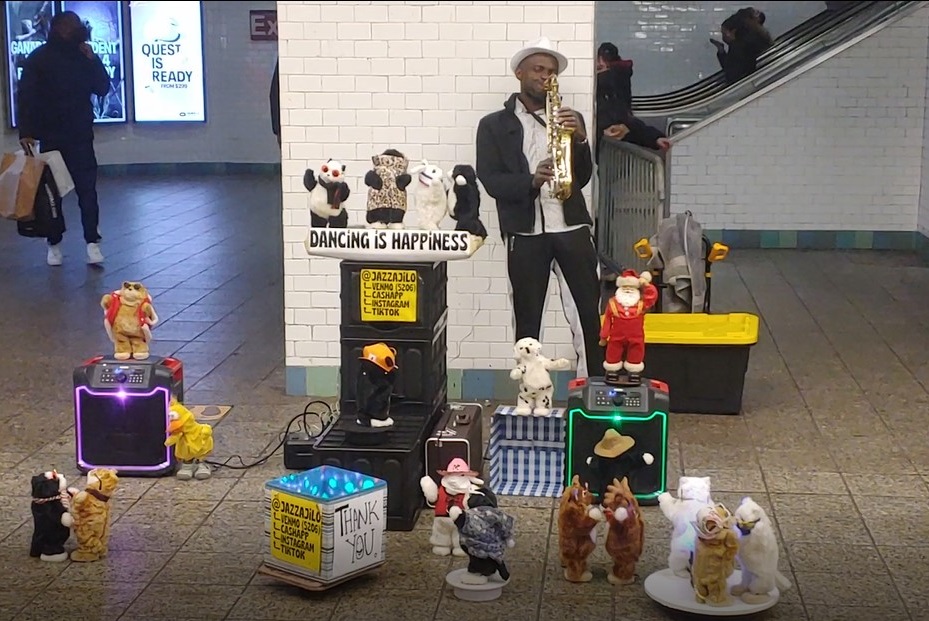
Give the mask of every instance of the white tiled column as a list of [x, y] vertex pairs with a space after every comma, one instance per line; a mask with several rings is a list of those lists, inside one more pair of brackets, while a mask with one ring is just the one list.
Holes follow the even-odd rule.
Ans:
[[[284, 217], [286, 358], [289, 391], [298, 393], [309, 372], [309, 392], [316, 395], [335, 394], [335, 370], [339, 366], [340, 283], [338, 261], [308, 256], [303, 245], [308, 225], [307, 194], [302, 185], [304, 171], [334, 157], [346, 163], [351, 195], [347, 203], [352, 224], [361, 224], [367, 194], [362, 178], [371, 165], [370, 156], [395, 147], [413, 160], [425, 158], [447, 168], [460, 163], [474, 165], [475, 131], [479, 118], [502, 107], [504, 99], [519, 86], [507, 67], [510, 56], [529, 40], [547, 35], [572, 62], [560, 81], [565, 103], [583, 112], [591, 128], [594, 78], [593, 2], [309, 2], [279, 1], [283, 201]], [[450, 369], [510, 369], [513, 337], [501, 242], [493, 200], [482, 196], [482, 217], [490, 233], [487, 243], [471, 260], [449, 262], [449, 292], [448, 365]], [[543, 339], [550, 355], [574, 357], [570, 335], [553, 277]], [[591, 188], [584, 190], [590, 204]]]

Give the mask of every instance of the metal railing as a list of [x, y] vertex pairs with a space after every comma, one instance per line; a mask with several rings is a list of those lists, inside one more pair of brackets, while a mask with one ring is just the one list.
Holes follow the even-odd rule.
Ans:
[[666, 174], [664, 157], [658, 152], [615, 139], [603, 137], [598, 168], [598, 192], [596, 234], [599, 253], [621, 267], [641, 270], [645, 268], [645, 261], [637, 256], [634, 250], [635, 243], [644, 237], [649, 238], [655, 234], [661, 221], [669, 216], [668, 189], [669, 180]]

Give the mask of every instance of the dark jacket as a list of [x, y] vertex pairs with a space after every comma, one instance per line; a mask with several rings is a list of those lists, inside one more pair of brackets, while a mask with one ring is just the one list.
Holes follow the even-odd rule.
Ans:
[[281, 132], [280, 121], [280, 103], [279, 80], [279, 62], [276, 62], [272, 78], [270, 90], [270, 109], [272, 130], [275, 136], [280, 136]]
[[731, 85], [752, 74], [756, 71], [758, 58], [772, 46], [772, 40], [766, 30], [759, 26], [748, 26], [739, 29], [736, 36], [736, 40], [729, 44], [727, 51], [717, 50], [717, 57], [726, 79], [727, 84]]
[[596, 113], [596, 158], [599, 163], [600, 148], [603, 142], [603, 131], [613, 125], [624, 124], [630, 131], [622, 140], [645, 148], [658, 149], [657, 140], [666, 137], [663, 132], [649, 125], [635, 116], [615, 88], [616, 80], [615, 68], [597, 74]]
[[18, 85], [18, 122], [20, 138], [31, 138], [51, 144], [72, 144], [94, 141], [94, 115], [91, 98], [92, 94], [103, 97], [107, 94], [111, 86], [109, 74], [99, 57], [87, 58], [77, 46], [51, 37], [48, 42], [31, 53], [24, 62], [22, 75]]
[[[535, 224], [535, 201], [541, 191], [532, 187], [534, 172], [529, 169], [528, 161], [523, 151], [523, 128], [515, 113], [516, 93], [505, 102], [503, 109], [486, 115], [478, 124], [476, 142], [476, 172], [487, 193], [495, 200], [502, 235], [521, 233], [531, 233]], [[564, 203], [564, 216], [567, 225], [593, 224], [581, 191], [590, 181], [593, 169], [592, 155], [589, 144], [575, 141], [573, 147], [573, 190], [571, 195]]]

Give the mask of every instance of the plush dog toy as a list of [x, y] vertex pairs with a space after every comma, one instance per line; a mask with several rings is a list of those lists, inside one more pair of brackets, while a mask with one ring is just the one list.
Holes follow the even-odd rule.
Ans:
[[346, 228], [348, 224], [348, 214], [343, 205], [350, 195], [350, 188], [344, 181], [344, 175], [346, 166], [337, 160], [330, 159], [320, 167], [318, 175], [314, 175], [313, 169], [307, 169], [303, 180], [304, 186], [310, 194], [309, 203], [312, 227]]
[[486, 228], [480, 219], [479, 210], [481, 198], [476, 173], [473, 167], [469, 165], [455, 165], [451, 173], [451, 177], [454, 183], [448, 195], [448, 213], [456, 222], [456, 231], [465, 231], [484, 240], [488, 235]]
[[368, 189], [366, 220], [368, 227], [379, 229], [389, 228], [394, 229], [404, 229], [403, 222], [407, 209], [407, 188], [411, 181], [411, 175], [407, 172], [408, 160], [402, 153], [394, 149], [387, 149], [382, 154], [371, 157], [374, 167], [366, 173], [364, 181]]
[[510, 376], [512, 380], [520, 382], [517, 405], [515, 413], [519, 415], [528, 415], [545, 416], [551, 411], [554, 389], [550, 374], [550, 370], [566, 370], [570, 368], [570, 362], [566, 359], [549, 359], [541, 354], [542, 344], [536, 339], [528, 337], [518, 340], [514, 346], [514, 357], [518, 365], [511, 371]]
[[442, 168], [424, 160], [409, 171], [416, 178], [410, 191], [418, 217], [418, 224], [421, 229], [428, 230], [436, 230], [448, 211], [448, 193], [450, 181]]

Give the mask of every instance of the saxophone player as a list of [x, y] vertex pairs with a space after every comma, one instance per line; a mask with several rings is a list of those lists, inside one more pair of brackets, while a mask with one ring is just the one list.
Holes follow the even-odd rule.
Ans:
[[593, 166], [584, 117], [564, 105], [553, 114], [560, 128], [571, 132], [570, 191], [562, 201], [550, 189], [555, 173], [548, 142], [546, 111], [547, 96], [546, 83], [551, 76], [561, 74], [567, 67], [568, 59], [555, 49], [546, 37], [518, 50], [511, 59], [510, 68], [519, 83], [519, 91], [511, 94], [501, 109], [487, 114], [478, 124], [476, 140], [476, 172], [486, 191], [495, 201], [502, 236], [506, 245], [506, 258], [515, 326], [515, 341], [529, 336], [542, 341], [543, 316], [552, 272], [556, 274], [565, 315], [570, 327], [577, 356], [577, 377], [585, 377], [602, 369], [603, 350], [599, 343], [600, 314], [599, 261], [593, 239], [593, 221], [581, 190], [590, 182]]

